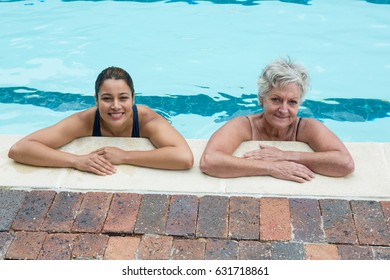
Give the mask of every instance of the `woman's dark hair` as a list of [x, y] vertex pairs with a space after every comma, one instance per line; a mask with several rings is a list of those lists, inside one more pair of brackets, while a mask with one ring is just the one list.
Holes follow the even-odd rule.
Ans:
[[125, 81], [130, 88], [133, 99], [134, 97], [134, 85], [131, 77], [128, 72], [121, 68], [112, 66], [105, 69], [98, 75], [95, 84], [95, 96], [97, 100], [98, 98], [98, 93], [103, 82], [108, 79], [123, 80]]

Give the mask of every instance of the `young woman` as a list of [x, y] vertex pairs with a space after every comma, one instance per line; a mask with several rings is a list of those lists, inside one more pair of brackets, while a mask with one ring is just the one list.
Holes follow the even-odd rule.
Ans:
[[[308, 76], [306, 70], [300, 65], [289, 60], [281, 59], [273, 62], [265, 68], [258, 81], [259, 91], [259, 102], [263, 109], [262, 113], [246, 116], [237, 117], [228, 122], [212, 135], [201, 158], [200, 167], [203, 172], [212, 176], [221, 177], [232, 177], [270, 175], [277, 178], [299, 182], [309, 181], [314, 177], [314, 173], [330, 176], [344, 176], [354, 171], [354, 162], [350, 154], [340, 139], [320, 122], [314, 119], [297, 117], [297, 113], [308, 87]], [[274, 147], [260, 145], [259, 149], [247, 153], [242, 157], [236, 157], [232, 155], [241, 143], [250, 140], [275, 141], [300, 141], [308, 144], [315, 152], [308, 152], [283, 151]]]
[[[68, 167], [101, 175], [110, 175], [116, 172], [115, 165], [125, 164], [164, 169], [178, 170], [191, 168], [193, 164], [193, 155], [186, 141], [165, 119], [148, 107], [134, 104], [134, 88], [132, 79], [126, 71], [117, 67], [109, 67], [101, 72], [98, 76], [95, 85], [95, 92], [96, 106], [74, 114], [54, 125], [30, 134], [12, 146], [9, 152], [9, 157], [20, 163], [37, 166], [54, 167]], [[83, 155], [78, 155], [58, 150], [62, 146], [77, 138], [87, 136], [126, 137], [137, 137], [148, 138], [154, 145], [156, 149], [149, 151], [127, 151], [114, 147], [103, 147], [89, 154]]]

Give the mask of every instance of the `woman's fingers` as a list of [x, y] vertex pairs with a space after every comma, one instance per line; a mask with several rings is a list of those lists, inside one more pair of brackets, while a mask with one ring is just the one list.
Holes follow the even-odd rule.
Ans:
[[262, 159], [262, 158], [260, 150], [252, 150], [254, 151], [250, 151], [243, 154], [243, 158], [250, 159]]
[[95, 166], [92, 166], [101, 172], [111, 175], [115, 173], [116, 169], [111, 163], [102, 156], [99, 156], [95, 158], [94, 163], [95, 161]]
[[104, 176], [107, 175], [111, 175], [115, 173], [116, 169], [114, 165], [110, 163], [107, 159], [104, 158], [104, 155], [100, 155], [101, 151], [95, 151], [90, 154], [82, 156], [81, 155], [80, 162], [78, 169], [91, 172], [95, 174]]
[[277, 178], [303, 183], [309, 181], [313, 179], [315, 175], [310, 169], [305, 166], [301, 164], [295, 163], [293, 162], [283, 161], [281, 162], [276, 162], [274, 168], [274, 170], [271, 175]]
[[291, 178], [296, 181], [299, 182], [304, 183], [302, 182], [310, 181], [314, 178], [315, 174], [310, 169], [303, 165], [299, 164], [295, 164], [294, 169], [294, 170], [291, 175]]

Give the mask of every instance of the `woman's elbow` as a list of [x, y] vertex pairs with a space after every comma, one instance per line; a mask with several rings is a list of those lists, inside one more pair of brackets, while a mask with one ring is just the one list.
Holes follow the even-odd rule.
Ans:
[[16, 160], [16, 157], [17, 159], [19, 153], [18, 149], [18, 145], [16, 144], [15, 144], [9, 149], [8, 153], [8, 157], [11, 159]]
[[212, 175], [213, 174], [212, 169], [213, 171], [213, 165], [211, 157], [208, 154], [204, 153], [201, 158], [200, 160], [199, 167], [202, 172], [208, 175]]
[[345, 174], [344, 176], [348, 175], [354, 172], [355, 168], [355, 164], [353, 159], [351, 156], [346, 162], [344, 165], [344, 170]]
[[184, 169], [191, 169], [193, 166], [194, 162], [194, 158], [192, 153], [191, 153], [185, 157], [184, 162]]
[[337, 174], [334, 175], [337, 177], [343, 177], [348, 175], [354, 172], [355, 168], [354, 160], [350, 157], [348, 157], [345, 161], [338, 166], [337, 170]]
[[183, 153], [180, 155], [179, 162], [180, 164], [179, 169], [186, 170], [190, 169], [193, 167], [194, 161], [194, 157], [191, 151], [185, 153]]

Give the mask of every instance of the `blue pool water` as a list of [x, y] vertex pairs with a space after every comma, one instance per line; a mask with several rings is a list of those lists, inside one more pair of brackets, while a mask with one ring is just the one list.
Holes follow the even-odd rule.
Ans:
[[258, 112], [256, 80], [265, 64], [278, 57], [288, 55], [306, 66], [311, 74], [312, 86], [300, 110], [300, 115], [317, 118], [323, 122], [345, 141], [367, 141], [390, 142], [390, 1], [336, 0], [319, 1], [287, 0], [243, 0], [101, 1], [0, 1], [0, 134], [25, 134], [52, 124], [73, 113], [93, 105], [94, 82], [97, 74], [106, 67], [113, 65], [126, 68], [134, 79], [137, 103], [150, 106], [164, 116], [187, 138], [207, 138], [226, 121], [236, 116]]

